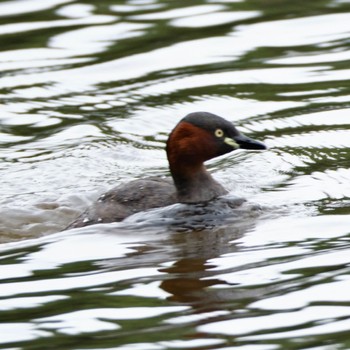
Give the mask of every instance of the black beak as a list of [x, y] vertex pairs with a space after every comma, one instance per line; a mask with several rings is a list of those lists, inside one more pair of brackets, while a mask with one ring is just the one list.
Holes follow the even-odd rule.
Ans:
[[259, 150], [267, 149], [267, 146], [264, 144], [260, 142], [250, 138], [242, 134], [237, 135], [239, 136], [234, 136], [233, 138], [240, 148], [244, 149]]

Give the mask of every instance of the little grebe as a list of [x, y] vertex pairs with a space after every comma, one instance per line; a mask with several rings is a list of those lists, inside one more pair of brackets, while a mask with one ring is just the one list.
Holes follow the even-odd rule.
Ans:
[[264, 144], [243, 135], [228, 121], [214, 114], [204, 112], [190, 113], [180, 121], [170, 134], [166, 146], [166, 151], [170, 169], [173, 180], [154, 177], [133, 181], [114, 188], [101, 196], [95, 204], [67, 227], [74, 228], [99, 223], [107, 223], [119, 221], [135, 213], [149, 209], [162, 207], [177, 203], [185, 203], [190, 204], [207, 202], [228, 193], [210, 174], [206, 169], [203, 163], [208, 160], [230, 152], [238, 148], [260, 150], [267, 148]]

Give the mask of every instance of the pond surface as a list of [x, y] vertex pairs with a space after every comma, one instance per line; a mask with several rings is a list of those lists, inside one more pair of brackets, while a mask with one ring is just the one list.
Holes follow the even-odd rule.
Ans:
[[[285, 0], [209, 0], [181, 1], [131, 0], [127, 1], [18, 0], [0, 2], [0, 92], [2, 100], [0, 118], [0, 169], [1, 173], [0, 222], [0, 349], [155, 349], [234, 349], [247, 350], [302, 349], [329, 350], [350, 348], [350, 14], [350, 0], [289, 1]], [[60, 232], [105, 190], [132, 179], [156, 175], [169, 176], [164, 148], [168, 133], [183, 116], [192, 111], [206, 111], [218, 114], [235, 123], [240, 131], [267, 144], [267, 152], [237, 151], [209, 162], [208, 167], [217, 179], [234, 195], [245, 197], [253, 205], [262, 207], [257, 211], [238, 211], [230, 219], [200, 230], [181, 230], [167, 223], [174, 208], [141, 213], [122, 222]]]

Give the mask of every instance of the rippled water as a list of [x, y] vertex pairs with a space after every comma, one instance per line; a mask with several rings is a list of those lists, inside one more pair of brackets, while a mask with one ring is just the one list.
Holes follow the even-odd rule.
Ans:
[[[0, 239], [0, 349], [242, 349], [246, 350], [301, 349], [350, 349], [350, 151], [350, 0], [286, 1], [221, 0], [175, 1], [133, 0], [126, 1], [17, 0], [0, 2], [0, 92], [2, 100], [0, 118], [0, 168], [1, 174]], [[235, 195], [243, 196], [262, 207], [261, 212], [250, 215], [246, 212], [211, 228], [195, 231], [179, 232], [162, 221], [167, 212], [158, 209], [121, 222], [59, 232], [104, 191], [117, 184], [142, 176], [168, 174], [164, 145], [169, 132], [182, 116], [197, 109], [216, 113], [234, 122], [245, 134], [263, 141], [270, 147], [266, 152], [235, 152], [210, 162], [209, 167], [219, 181]]]

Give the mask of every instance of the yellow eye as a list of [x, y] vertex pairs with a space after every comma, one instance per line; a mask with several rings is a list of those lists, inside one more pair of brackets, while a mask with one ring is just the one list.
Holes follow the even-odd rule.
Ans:
[[224, 133], [222, 129], [216, 129], [215, 132], [215, 136], [220, 138], [224, 136]]

